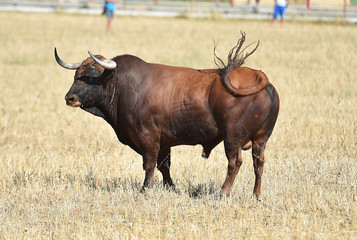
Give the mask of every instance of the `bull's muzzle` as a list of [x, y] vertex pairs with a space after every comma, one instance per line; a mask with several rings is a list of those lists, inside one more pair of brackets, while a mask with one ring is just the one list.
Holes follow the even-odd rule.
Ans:
[[80, 101], [79, 101], [77, 96], [73, 94], [67, 94], [65, 97], [66, 103], [68, 106], [75, 107], [80, 107], [82, 105]]

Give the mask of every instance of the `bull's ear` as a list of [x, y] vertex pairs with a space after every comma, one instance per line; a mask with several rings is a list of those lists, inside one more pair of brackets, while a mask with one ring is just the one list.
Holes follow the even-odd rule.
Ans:
[[54, 48], [54, 50], [55, 58], [58, 64], [64, 68], [72, 70], [76, 70], [77, 69], [81, 66], [82, 62], [76, 63], [67, 63], [61, 60], [58, 55], [57, 52], [56, 48]]
[[88, 50], [89, 55], [93, 58], [93, 60], [106, 69], [111, 70], [115, 68], [116, 68], [117, 65], [115, 61], [111, 60], [108, 60], [106, 59], [103, 61], [97, 58], [89, 51]]

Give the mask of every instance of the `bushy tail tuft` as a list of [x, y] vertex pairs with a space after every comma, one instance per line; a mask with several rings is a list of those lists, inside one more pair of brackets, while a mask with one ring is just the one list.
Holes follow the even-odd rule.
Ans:
[[228, 62], [226, 66], [223, 60], [216, 55], [216, 50], [217, 44], [215, 44], [214, 49], [214, 60], [219, 69], [219, 74], [221, 78], [222, 82], [222, 83], [229, 93], [230, 92], [232, 95], [237, 96], [242, 95], [237, 88], [234, 87], [231, 82], [228, 76], [229, 73], [243, 65], [245, 61], [249, 56], [255, 52], [258, 47], [260, 43], [259, 40], [255, 48], [250, 52], [248, 52], [244, 54], [245, 50], [253, 44], [254, 43], [252, 43], [247, 46], [242, 50], [241, 49], [246, 39], [246, 34], [245, 33], [241, 31], [242, 36], [238, 41], [235, 47], [233, 47], [230, 51], [228, 55]]

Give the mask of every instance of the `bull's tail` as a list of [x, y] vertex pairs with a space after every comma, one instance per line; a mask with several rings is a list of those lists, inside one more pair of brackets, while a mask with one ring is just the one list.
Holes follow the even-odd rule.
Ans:
[[228, 92], [234, 96], [240, 96], [249, 95], [243, 89], [241, 90], [233, 86], [228, 76], [229, 73], [243, 65], [247, 57], [248, 57], [255, 52], [258, 47], [260, 42], [258, 40], [258, 42], [255, 48], [250, 52], [244, 54], [244, 52], [252, 43], [247, 46], [242, 50], [241, 49], [245, 40], [245, 33], [241, 32], [242, 37], [239, 39], [235, 47], [233, 47], [229, 53], [228, 57], [228, 61], [227, 65], [217, 56], [215, 52], [217, 46], [216, 44], [214, 48], [215, 64], [219, 67], [218, 74], [220, 75], [222, 83], [225, 88]]

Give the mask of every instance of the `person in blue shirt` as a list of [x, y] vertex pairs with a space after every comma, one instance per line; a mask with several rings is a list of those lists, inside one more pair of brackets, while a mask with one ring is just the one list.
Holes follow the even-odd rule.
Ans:
[[282, 29], [284, 22], [284, 14], [288, 4], [288, 0], [275, 0], [275, 4], [273, 18], [271, 24], [268, 26], [273, 27], [274, 25], [276, 20], [279, 15], [281, 19], [280, 21], [280, 25]]
[[105, 12], [107, 19], [107, 31], [108, 33], [112, 32], [112, 20], [114, 16], [114, 13], [116, 5], [118, 1], [119, 0], [106, 0], [105, 5]]

